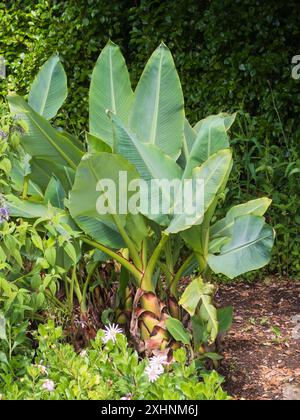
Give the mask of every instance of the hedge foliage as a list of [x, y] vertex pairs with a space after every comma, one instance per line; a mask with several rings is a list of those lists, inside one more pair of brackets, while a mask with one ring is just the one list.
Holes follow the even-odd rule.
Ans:
[[249, 195], [272, 195], [274, 202], [270, 217], [277, 230], [278, 238], [271, 271], [296, 275], [300, 275], [300, 199], [299, 115], [300, 107], [300, 82], [291, 77], [291, 58], [300, 53], [299, 45], [300, 29], [299, 23], [300, 5], [298, 0], [283, 2], [276, 0], [200, 0], [146, 0], [142, 1], [120, 0], [116, 1], [100, 0], [33, 1], [25, 0], [16, 0], [12, 2], [0, 2], [0, 54], [5, 56], [7, 63], [7, 78], [1, 82], [0, 95], [4, 97], [8, 90], [16, 90], [24, 94], [41, 64], [53, 53], [58, 51], [62, 58], [69, 77], [69, 98], [63, 112], [67, 114], [68, 128], [80, 134], [87, 126], [87, 96], [91, 71], [99, 53], [109, 37], [121, 46], [128, 62], [135, 84], [150, 53], [163, 39], [172, 50], [183, 85], [189, 119], [194, 123], [206, 115], [223, 111], [242, 111], [235, 127], [233, 139], [240, 161], [235, 167], [228, 199], [238, 202], [247, 199]]

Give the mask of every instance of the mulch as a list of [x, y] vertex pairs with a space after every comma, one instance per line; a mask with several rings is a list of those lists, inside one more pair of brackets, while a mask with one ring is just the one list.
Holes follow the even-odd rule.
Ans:
[[234, 307], [234, 322], [231, 330], [224, 339], [221, 350], [224, 357], [219, 370], [225, 378], [225, 388], [235, 399], [258, 400], [300, 400], [300, 281], [271, 278], [263, 282], [252, 284], [239, 283], [232, 285], [223, 284], [219, 286], [216, 298], [217, 306], [226, 306], [230, 305]]

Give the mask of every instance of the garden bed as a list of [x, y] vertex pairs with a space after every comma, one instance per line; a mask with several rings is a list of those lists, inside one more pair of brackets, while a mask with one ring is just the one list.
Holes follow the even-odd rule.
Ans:
[[297, 318], [300, 314], [300, 282], [270, 278], [264, 282], [251, 285], [244, 284], [226, 285], [220, 285], [217, 295], [217, 302], [221, 305], [230, 304], [234, 306], [234, 324], [223, 344], [222, 352], [224, 356], [220, 371], [226, 378], [226, 390], [236, 399], [267, 400], [300, 399], [300, 331], [299, 322], [297, 328]]

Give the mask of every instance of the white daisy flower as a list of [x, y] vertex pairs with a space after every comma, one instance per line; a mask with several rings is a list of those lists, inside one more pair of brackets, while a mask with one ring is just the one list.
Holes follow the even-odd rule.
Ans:
[[165, 365], [169, 365], [168, 359], [167, 355], [155, 355], [149, 359], [150, 365], [159, 365], [157, 366]]
[[105, 344], [109, 341], [111, 340], [114, 344], [116, 341], [117, 334], [121, 334], [124, 332], [115, 324], [111, 324], [113, 325], [106, 326], [104, 331], [105, 335], [103, 338], [103, 343]]
[[160, 375], [164, 373], [164, 369], [162, 365], [152, 364], [150, 364], [145, 370], [146, 375], [147, 375], [150, 382], [152, 383], [156, 381], [160, 376]]
[[55, 389], [55, 385], [53, 381], [48, 379], [46, 380], [45, 380], [42, 386], [42, 389], [45, 390], [50, 391], [48, 392], [53, 392]]

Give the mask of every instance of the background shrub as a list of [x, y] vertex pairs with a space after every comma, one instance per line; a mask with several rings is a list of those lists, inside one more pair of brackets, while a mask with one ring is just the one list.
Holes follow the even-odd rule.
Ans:
[[[194, 0], [136, 1], [81, 0], [75, 1], [17, 0], [0, 3], [0, 55], [5, 56], [7, 63], [7, 78], [1, 81], [0, 94], [3, 99], [9, 90], [26, 93], [31, 82], [41, 64], [53, 53], [58, 51], [62, 57], [69, 79], [69, 98], [62, 112], [68, 129], [81, 134], [87, 127], [87, 96], [91, 71], [99, 53], [109, 37], [121, 46], [126, 57], [135, 84], [148, 57], [160, 41], [164, 40], [172, 50], [183, 85], [189, 118], [193, 124], [204, 116], [222, 111], [242, 110], [234, 129], [233, 140], [237, 156], [227, 202], [243, 202], [253, 195], [261, 196], [266, 194], [273, 197], [273, 207], [269, 214], [278, 233], [277, 244], [269, 271], [298, 276], [300, 272], [299, 256], [300, 252], [300, 182], [299, 133], [300, 82], [291, 78], [291, 60], [294, 55], [300, 54], [299, 45], [300, 28], [298, 22], [300, 3], [296, 0], [286, 2], [251, 0], [198, 1]], [[61, 114], [55, 123], [62, 124]]]

